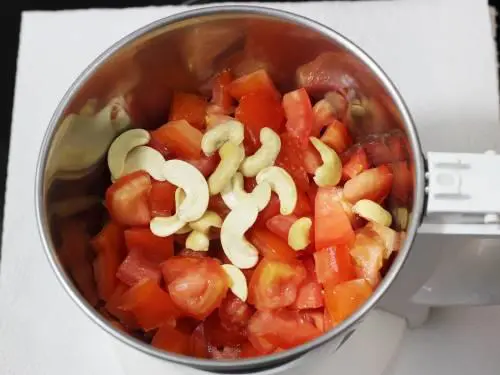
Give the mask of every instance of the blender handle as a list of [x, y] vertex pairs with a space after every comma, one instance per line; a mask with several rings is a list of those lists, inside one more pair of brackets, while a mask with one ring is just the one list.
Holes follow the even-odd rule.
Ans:
[[468, 235], [491, 237], [500, 236], [500, 177], [496, 174], [500, 172], [500, 156], [493, 151], [487, 151], [483, 154], [475, 153], [460, 153], [428, 152], [425, 176], [426, 214], [419, 229], [420, 233]]

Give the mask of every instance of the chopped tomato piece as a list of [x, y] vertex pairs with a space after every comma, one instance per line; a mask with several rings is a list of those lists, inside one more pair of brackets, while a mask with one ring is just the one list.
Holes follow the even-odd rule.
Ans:
[[308, 174], [314, 175], [316, 171], [323, 163], [319, 153], [310, 142], [307, 147], [304, 151], [303, 158], [304, 167]]
[[294, 215], [277, 215], [266, 221], [266, 227], [273, 233], [278, 236], [283, 240], [288, 242], [288, 235], [290, 228], [293, 224], [298, 218]]
[[299, 217], [310, 215], [312, 212], [312, 208], [308, 197], [306, 193], [301, 191], [297, 191], [297, 201], [296, 206], [293, 212], [293, 214]]
[[343, 165], [342, 172], [342, 176], [343, 182], [353, 178], [369, 168], [368, 160], [365, 152], [362, 147], [356, 147], [351, 151], [346, 151], [350, 154], [346, 158], [346, 160]]
[[[276, 348], [286, 349], [303, 344], [316, 338], [321, 335], [321, 331], [308, 319], [305, 319], [299, 312], [295, 311], [280, 310], [278, 311], [259, 311], [251, 318], [248, 328], [250, 341], [258, 350], [262, 339], [269, 343], [266, 349], [271, 347]], [[266, 350], [261, 351], [266, 352]]]
[[113, 293], [106, 303], [105, 308], [111, 315], [120, 320], [121, 323], [124, 324], [127, 328], [134, 329], [138, 327], [134, 315], [129, 311], [121, 310], [120, 306], [122, 302], [122, 296], [129, 288], [126, 284], [118, 283]]
[[266, 229], [262, 228], [253, 228], [248, 237], [249, 241], [257, 248], [262, 256], [266, 259], [287, 262], [292, 262], [296, 259], [297, 253], [288, 245], [287, 241]]
[[189, 351], [192, 356], [199, 358], [209, 358], [208, 344], [207, 343], [204, 330], [204, 324], [200, 323], [194, 330], [191, 335], [190, 340], [189, 347]]
[[161, 263], [172, 256], [174, 251], [173, 244], [173, 239], [171, 236], [167, 237], [159, 237], [154, 235], [149, 228], [132, 228], [125, 231], [125, 240], [126, 246], [129, 252], [137, 251], [150, 261], [157, 264]]
[[153, 217], [162, 216], [170, 216], [174, 213], [175, 201], [174, 197], [176, 186], [166, 181], [154, 181], [152, 184], [149, 199], [151, 214]]
[[210, 156], [203, 156], [197, 159], [190, 159], [184, 160], [187, 162], [197, 168], [206, 178], [215, 170], [218, 165], [220, 161], [220, 157], [218, 153], [216, 153]]
[[[235, 117], [245, 125], [245, 129], [246, 135], [245, 139], [250, 142], [249, 145], [251, 149], [257, 149], [260, 144], [260, 130], [266, 126], [278, 133], [284, 123], [285, 119], [284, 113], [280, 100], [267, 92], [254, 92], [245, 95], [241, 98], [235, 112]], [[248, 134], [248, 140], [246, 139]]]
[[384, 259], [388, 259], [392, 253], [399, 250], [403, 239], [401, 238], [400, 234], [393, 229], [374, 222], [370, 222], [363, 228], [363, 232], [368, 234], [372, 236], [374, 235], [379, 237], [383, 243], [385, 247], [384, 255]]
[[352, 144], [352, 140], [347, 128], [343, 123], [335, 119], [326, 129], [324, 133], [321, 137], [321, 141], [322, 141], [333, 149], [339, 154], [344, 152]]
[[241, 345], [240, 358], [252, 358], [257, 357], [263, 354], [258, 351], [250, 342], [247, 342]]
[[320, 187], [316, 195], [315, 202], [315, 215], [314, 220], [315, 246], [317, 250], [322, 249], [326, 247], [338, 245], [349, 245], [353, 243], [355, 235], [349, 219], [337, 197], [337, 188], [326, 188]]
[[319, 309], [306, 310], [300, 311], [301, 316], [305, 319], [309, 321], [314, 324], [314, 326], [322, 332], [325, 332], [325, 313], [324, 308], [317, 308]]
[[162, 325], [159, 329], [154, 336], [152, 340], [151, 345], [157, 348], [173, 353], [188, 355], [190, 347], [190, 335], [167, 325]]
[[348, 247], [340, 245], [342, 246], [333, 246], [322, 249], [314, 253], [315, 271], [318, 281], [323, 284], [328, 282], [333, 283], [339, 283], [353, 279], [356, 277], [356, 271]]
[[212, 102], [220, 108], [224, 114], [231, 113], [232, 110], [233, 100], [229, 92], [229, 86], [233, 79], [232, 75], [229, 70], [224, 70], [216, 76], [213, 84], [212, 91]]
[[302, 88], [285, 94], [283, 98], [283, 107], [287, 118], [286, 127], [288, 133], [294, 138], [295, 138], [302, 149], [306, 148], [311, 134], [314, 118], [311, 103], [308, 95], [304, 88]]
[[306, 279], [299, 288], [297, 294], [296, 300], [293, 305], [294, 308], [299, 310], [306, 309], [313, 309], [318, 308], [323, 306], [323, 298], [322, 287], [316, 279], [316, 276], [314, 275], [314, 271], [311, 272], [308, 270]]
[[232, 326], [223, 324], [218, 314], [214, 313], [207, 318], [204, 322], [204, 330], [208, 344], [218, 348], [227, 345], [237, 345], [241, 344], [247, 340], [247, 336], [245, 327]]
[[245, 177], [244, 180], [244, 190], [249, 193], [253, 191], [257, 185], [256, 178], [254, 177]]
[[326, 99], [322, 99], [316, 103], [313, 107], [313, 127], [311, 133], [311, 135], [315, 137], [319, 137], [321, 132], [324, 127], [332, 123], [336, 119], [334, 109], [330, 103]]
[[158, 265], [148, 260], [139, 250], [132, 250], [118, 268], [116, 275], [117, 278], [127, 285], [132, 286], [144, 279], [148, 279], [155, 280], [157, 283], [160, 279], [161, 273]]
[[274, 84], [268, 74], [265, 70], [262, 69], [238, 78], [229, 84], [228, 88], [230, 95], [239, 100], [245, 95], [252, 93], [261, 92], [265, 92], [270, 94], [275, 98], [279, 98], [280, 95]]
[[404, 135], [399, 132], [393, 132], [395, 133], [371, 136], [363, 142], [363, 147], [367, 153], [368, 159], [373, 166], [408, 160], [408, 154]]
[[229, 214], [230, 210], [225, 203], [222, 198], [220, 194], [218, 194], [214, 196], [211, 196], [209, 200], [208, 209], [213, 211], [220, 215], [223, 219]]
[[120, 178], [107, 189], [106, 194], [106, 206], [112, 218], [119, 224], [127, 226], [135, 226], [148, 225], [151, 218], [149, 204], [149, 196], [152, 185], [150, 176], [147, 172], [141, 171], [137, 171]]
[[383, 262], [385, 251], [384, 243], [378, 238], [367, 235], [365, 232], [361, 231], [356, 234], [356, 239], [354, 244], [350, 251], [350, 253], [353, 258], [356, 265], [358, 277], [365, 279], [374, 287], [380, 282], [380, 271], [383, 265]]
[[306, 171], [304, 163], [303, 151], [304, 151], [302, 147], [293, 136], [288, 133], [281, 134], [281, 149], [276, 161], [276, 165], [286, 170], [292, 177], [299, 190], [307, 191], [309, 187], [309, 178]]
[[406, 206], [410, 202], [413, 191], [413, 177], [407, 162], [402, 161], [388, 165], [391, 169], [393, 177], [392, 189], [390, 193], [390, 196], [393, 202], [399, 205]]
[[206, 257], [207, 258], [181, 257], [177, 256], [169, 259], [163, 264], [163, 274], [169, 291], [173, 301], [186, 315], [199, 319], [204, 319], [220, 306], [221, 303], [228, 291], [229, 281], [224, 271], [217, 260]]
[[392, 186], [393, 176], [390, 170], [387, 166], [383, 165], [378, 167], [366, 170], [345, 183], [344, 188], [344, 196], [349, 202], [354, 203], [362, 199], [368, 199], [377, 202], [382, 202], [388, 195]]
[[323, 328], [324, 332], [326, 332], [335, 327], [338, 323], [334, 322], [328, 311], [329, 310], [325, 307], [323, 315]]
[[156, 138], [152, 137], [147, 145], [147, 146], [152, 148], [161, 153], [164, 158], [166, 159], [172, 156], [172, 151], [164, 144], [159, 142]]
[[245, 302], [236, 297], [233, 293], [229, 292], [222, 302], [218, 310], [218, 312], [222, 325], [229, 329], [242, 329], [246, 327], [250, 318], [254, 312], [253, 308]]
[[249, 303], [252, 303], [259, 310], [271, 310], [289, 306], [294, 303], [297, 296], [297, 292], [300, 285], [306, 277], [306, 271], [304, 267], [300, 262], [294, 263], [287, 263], [264, 258], [261, 260], [252, 276], [249, 287]]
[[179, 316], [179, 312], [173, 303], [168, 293], [161, 289], [156, 280], [144, 279], [135, 285], [123, 294], [120, 308], [125, 311], [129, 311], [133, 313], [139, 325], [146, 331], [152, 330], [161, 326], [168, 320]]
[[124, 241], [123, 236], [123, 230], [115, 223], [110, 221], [106, 225], [92, 240], [91, 244], [97, 255], [94, 261], [94, 275], [96, 282], [98, 295], [102, 300], [106, 301], [110, 298], [114, 291], [118, 281], [116, 277], [117, 270], [125, 255]]
[[276, 194], [272, 193], [271, 198], [268, 204], [259, 214], [256, 224], [256, 226], [266, 226], [267, 221], [271, 218], [275, 216], [280, 214], [280, 201]]
[[206, 100], [204, 98], [194, 94], [179, 92], [174, 92], [169, 115], [169, 121], [185, 120], [191, 125], [199, 129], [204, 129], [205, 115], [207, 104]]
[[151, 133], [153, 139], [160, 144], [164, 145], [176, 155], [177, 157], [191, 159], [198, 159], [201, 154], [201, 142], [203, 134], [200, 130], [194, 127], [184, 120], [180, 120], [176, 121], [170, 121]]
[[325, 286], [325, 303], [330, 316], [334, 324], [339, 323], [347, 318], [359, 308], [371, 295], [373, 290], [369, 283], [363, 279], [356, 279], [332, 286], [328, 285]]

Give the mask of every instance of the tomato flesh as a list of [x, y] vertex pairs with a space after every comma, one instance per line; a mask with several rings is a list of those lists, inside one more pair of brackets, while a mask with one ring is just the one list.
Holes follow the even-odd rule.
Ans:
[[162, 216], [171, 216], [174, 211], [175, 204], [174, 193], [175, 195], [176, 186], [171, 184], [167, 181], [156, 181], [152, 183], [149, 199], [151, 214], [153, 217]]
[[366, 153], [362, 147], [357, 147], [349, 153], [349, 155], [343, 165], [342, 172], [342, 180], [345, 181], [349, 180], [353, 178], [369, 168], [369, 165]]
[[121, 177], [106, 190], [106, 206], [112, 218], [119, 224], [126, 226], [139, 226], [148, 225], [151, 218], [149, 203], [149, 196], [152, 185], [150, 176], [145, 171], [137, 171]]
[[281, 96], [275, 86], [268, 74], [265, 70], [261, 69], [247, 75], [238, 78], [231, 82], [228, 86], [228, 90], [231, 96], [238, 100], [242, 98], [245, 95], [252, 93], [261, 92], [265, 92], [277, 98]]
[[287, 240], [282, 239], [277, 235], [268, 230], [261, 228], [254, 228], [248, 237], [250, 242], [257, 248], [262, 256], [267, 259], [288, 262], [293, 262], [296, 258], [296, 252], [288, 246]]
[[189, 159], [198, 159], [201, 154], [201, 148], [202, 132], [198, 129], [189, 124], [186, 120], [179, 120], [177, 121], [171, 121], [167, 123], [151, 133], [152, 138], [158, 143], [163, 145], [173, 152], [177, 157]]
[[271, 232], [280, 237], [283, 241], [288, 241], [288, 235], [290, 228], [295, 222], [299, 218], [294, 215], [277, 215], [266, 221], [266, 226]]
[[162, 349], [169, 352], [186, 355], [190, 354], [190, 335], [187, 334], [167, 325], [163, 325], [155, 334], [152, 340], [151, 345], [157, 348]]
[[363, 232], [356, 233], [356, 239], [353, 246], [350, 250], [350, 253], [354, 260], [357, 266], [357, 271], [358, 277], [365, 279], [374, 287], [380, 282], [380, 269], [382, 268], [385, 251], [384, 243], [378, 238], [369, 236]]
[[338, 324], [347, 318], [353, 313], [371, 296], [373, 289], [367, 281], [363, 279], [356, 279], [332, 286], [327, 284], [325, 287], [325, 299], [326, 307], [334, 324]]
[[206, 100], [198, 95], [180, 92], [174, 92], [173, 98], [170, 109], [169, 117], [169, 121], [185, 120], [191, 125], [199, 129], [204, 129], [205, 115], [207, 104]]
[[198, 319], [204, 319], [219, 307], [228, 290], [228, 286], [229, 282], [224, 271], [218, 262], [212, 258], [176, 257], [169, 258], [163, 265], [163, 274], [170, 294], [174, 303], [188, 316]]
[[286, 125], [287, 132], [298, 142], [302, 149], [306, 148], [311, 134], [314, 118], [311, 103], [308, 95], [305, 89], [302, 88], [285, 94], [283, 98], [283, 108], [284, 108], [287, 120]]
[[377, 202], [382, 202], [390, 192], [393, 180], [393, 175], [389, 168], [385, 165], [383, 165], [378, 167], [366, 170], [345, 183], [344, 188], [344, 195], [347, 200], [354, 203], [362, 199], [368, 199]]
[[292, 177], [298, 189], [305, 192], [309, 187], [309, 178], [304, 163], [303, 148], [294, 137], [294, 136], [288, 133], [283, 133], [281, 136], [281, 149], [276, 161], [276, 165], [286, 170]]
[[324, 284], [328, 282], [333, 283], [339, 283], [353, 279], [356, 277], [356, 271], [348, 247], [340, 245], [341, 246], [335, 246], [324, 248], [314, 253], [315, 271], [319, 283]]
[[232, 75], [229, 70], [224, 70], [216, 76], [213, 86], [212, 91], [212, 102], [220, 108], [222, 109], [222, 113], [227, 114], [231, 112], [233, 104], [233, 100], [229, 92], [229, 86], [233, 79]]
[[344, 152], [351, 145], [352, 141], [351, 137], [346, 126], [341, 122], [335, 119], [326, 129], [320, 139], [326, 144], [336, 151], [339, 154]]

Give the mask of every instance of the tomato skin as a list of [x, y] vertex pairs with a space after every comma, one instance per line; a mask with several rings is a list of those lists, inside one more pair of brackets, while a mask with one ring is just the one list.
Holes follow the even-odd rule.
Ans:
[[348, 150], [349, 155], [345, 157], [342, 170], [342, 180], [345, 181], [349, 180], [353, 178], [369, 168], [369, 165], [366, 153], [362, 147], [357, 147], [352, 150]]
[[116, 318], [129, 329], [134, 329], [138, 328], [137, 322], [134, 316], [130, 311], [126, 311], [119, 308], [121, 304], [123, 294], [129, 289], [128, 285], [122, 283], [118, 283], [113, 293], [106, 303], [105, 308], [108, 312]]
[[169, 121], [185, 120], [191, 125], [199, 129], [203, 129], [204, 127], [207, 103], [204, 98], [194, 94], [179, 92], [175, 92], [171, 103], [169, 117]]
[[193, 356], [199, 358], [209, 358], [208, 346], [205, 335], [204, 328], [204, 324], [200, 323], [193, 331], [190, 338], [189, 347], [189, 353]]
[[309, 142], [309, 138], [311, 134], [314, 118], [311, 103], [308, 95], [305, 89], [302, 88], [285, 94], [283, 98], [283, 106], [287, 120], [286, 125], [287, 132], [296, 140], [302, 149], [306, 148]]
[[121, 177], [107, 189], [105, 197], [106, 202], [106, 206], [112, 218], [119, 224], [126, 226], [141, 226], [148, 225], [151, 218], [149, 204], [149, 195], [152, 185], [150, 175], [143, 171], [137, 171], [128, 175]]
[[164, 262], [162, 269], [168, 290], [174, 303], [188, 316], [198, 319], [204, 319], [210, 315], [215, 309], [219, 307], [227, 293], [229, 285], [229, 281], [224, 271], [217, 260], [206, 257], [200, 258], [175, 256]]
[[315, 215], [314, 222], [315, 244], [316, 250], [331, 246], [340, 245], [348, 245], [353, 243], [355, 235], [349, 219], [336, 195], [338, 190], [337, 188], [327, 188], [319, 187], [315, 199]]
[[161, 275], [158, 265], [148, 260], [139, 250], [134, 250], [129, 253], [125, 259], [120, 265], [116, 273], [116, 277], [125, 284], [132, 286], [144, 279], [150, 279], [159, 282]]
[[250, 281], [249, 290], [249, 303], [253, 304], [259, 310], [272, 310], [288, 306], [294, 303], [297, 293], [299, 287], [306, 277], [306, 271], [303, 265], [299, 262], [291, 264], [263, 258], [260, 262], [254, 272]]
[[90, 242], [97, 255], [93, 265], [98, 295], [102, 300], [107, 301], [113, 293], [117, 284], [116, 273], [120, 264], [125, 256], [125, 251], [123, 231], [116, 223], [110, 221], [105, 226]]
[[308, 277], [304, 283], [299, 287], [296, 300], [292, 307], [298, 310], [307, 309], [313, 309], [322, 307], [324, 305], [323, 298], [323, 292], [322, 287], [314, 277], [314, 275], [308, 275]]
[[249, 93], [241, 97], [235, 112], [235, 118], [244, 124], [246, 133], [245, 138], [251, 150], [256, 150], [260, 144], [260, 130], [264, 127], [268, 127], [278, 133], [283, 125], [285, 120], [284, 112], [280, 101], [274, 95], [261, 91]]
[[125, 311], [129, 311], [133, 313], [138, 324], [146, 331], [152, 330], [161, 326], [168, 320], [179, 316], [179, 312], [173, 303], [168, 293], [162, 290], [155, 280], [148, 279], [144, 279], [132, 287], [122, 295], [120, 308]]
[[201, 155], [201, 142], [203, 135], [201, 131], [194, 127], [184, 120], [179, 120], [177, 121], [171, 121], [163, 125], [151, 133], [152, 138], [158, 143], [163, 145], [173, 152], [178, 158], [193, 159], [198, 159]]
[[210, 174], [212, 174], [218, 165], [220, 161], [220, 157], [218, 153], [216, 153], [210, 156], [202, 156], [197, 159], [186, 159], [185, 161], [192, 165], [200, 171], [206, 179]]
[[209, 316], [204, 322], [204, 329], [206, 338], [208, 344], [215, 347], [230, 346], [238, 345], [244, 343], [247, 339], [247, 335], [245, 327], [229, 326], [223, 324], [218, 314], [214, 313]]
[[259, 213], [257, 221], [255, 225], [257, 228], [257, 226], [261, 227], [265, 227], [268, 220], [273, 217], [280, 214], [280, 201], [276, 194], [273, 192], [271, 196], [271, 198], [267, 206]]
[[292, 135], [288, 133], [285, 133], [280, 136], [281, 140], [281, 149], [276, 161], [276, 165], [286, 170], [292, 177], [298, 189], [305, 192], [309, 187], [309, 178], [304, 165], [303, 148]]
[[[286, 349], [297, 346], [312, 340], [321, 335], [321, 331], [312, 323], [306, 319], [297, 311], [282, 310], [276, 311], [258, 311], [252, 318], [249, 324], [249, 340], [258, 350], [262, 348], [264, 353], [272, 347], [271, 351], [277, 348]], [[262, 347], [262, 338], [268, 344]]]
[[357, 266], [356, 270], [359, 278], [365, 278], [374, 288], [379, 282], [381, 277], [380, 274], [380, 270], [383, 265], [383, 261], [386, 250], [384, 244], [380, 238], [368, 235], [363, 231], [361, 231], [356, 234], [356, 239], [350, 251], [352, 257]]
[[363, 141], [362, 145], [367, 155], [369, 161], [372, 166], [378, 166], [395, 162], [408, 160], [408, 153], [406, 145], [405, 136], [399, 132], [372, 136]]
[[385, 165], [383, 165], [378, 167], [369, 169], [364, 171], [358, 175], [346, 182], [344, 186], [344, 196], [349, 202], [354, 203], [362, 199], [368, 199], [377, 202], [382, 202], [388, 195], [391, 189], [393, 181], [393, 176], [391, 170]]
[[150, 140], [147, 146], [152, 148], [161, 153], [164, 158], [167, 159], [171, 157], [172, 157], [172, 152], [165, 144], [161, 143], [155, 138], [153, 137], [151, 132], [150, 131], [151, 136]]
[[228, 90], [231, 96], [238, 100], [245, 95], [252, 93], [261, 92], [265, 92], [270, 94], [276, 98], [280, 98], [280, 95], [274, 84], [266, 71], [261, 69], [254, 72], [238, 78], [231, 82], [228, 86]]
[[371, 296], [373, 289], [367, 281], [363, 279], [356, 279], [332, 286], [327, 284], [325, 287], [325, 299], [326, 307], [334, 324], [338, 324], [347, 318], [353, 313]]
[[225, 203], [222, 198], [220, 194], [218, 194], [214, 196], [211, 196], [209, 200], [208, 209], [213, 211], [217, 213], [223, 219], [229, 214], [230, 210]]
[[155, 181], [152, 183], [151, 190], [149, 196], [149, 203], [152, 217], [163, 216], [170, 216], [174, 212], [175, 202], [175, 198], [174, 198], [176, 187], [167, 181]]
[[190, 354], [190, 335], [176, 329], [166, 324], [161, 326], [154, 336], [152, 340], [151, 345], [157, 348], [173, 353], [188, 355]]
[[317, 279], [323, 285], [327, 283], [336, 284], [354, 279], [356, 276], [356, 272], [353, 261], [350, 254], [349, 248], [346, 246], [332, 246], [319, 250], [314, 253], [315, 271]]
[[257, 357], [263, 354], [258, 351], [250, 342], [245, 342], [245, 343], [241, 345], [240, 358], [252, 358]]
[[339, 154], [345, 152], [352, 143], [352, 139], [350, 135], [346, 126], [341, 122], [335, 119], [326, 129], [320, 139], [326, 144], [336, 151]]
[[300, 217], [310, 215], [312, 212], [312, 208], [308, 197], [306, 193], [302, 191], [297, 191], [297, 201], [296, 206], [293, 212], [293, 215]]
[[233, 79], [232, 75], [229, 70], [224, 70], [215, 77], [212, 89], [212, 102], [220, 108], [222, 109], [222, 113], [226, 114], [231, 113], [233, 104], [233, 100], [229, 92], [229, 86]]
[[271, 232], [280, 237], [283, 241], [288, 241], [288, 235], [290, 228], [293, 224], [299, 218], [294, 215], [277, 215], [266, 221], [266, 226]]
[[249, 241], [257, 248], [262, 256], [267, 259], [285, 262], [292, 262], [296, 259], [297, 253], [291, 248], [289, 246], [287, 242], [275, 234], [268, 230], [263, 228], [253, 228], [248, 236]]
[[174, 249], [173, 246], [173, 236], [165, 237], [158, 237], [153, 234], [149, 228], [131, 228], [124, 231], [124, 234], [126, 246], [129, 252], [136, 251], [140, 252], [145, 258], [154, 263], [158, 264], [173, 256]]
[[254, 312], [253, 308], [245, 302], [241, 300], [237, 297], [231, 292], [229, 292], [222, 302], [218, 310], [219, 317], [222, 325], [228, 329], [242, 329], [246, 328], [247, 324]]

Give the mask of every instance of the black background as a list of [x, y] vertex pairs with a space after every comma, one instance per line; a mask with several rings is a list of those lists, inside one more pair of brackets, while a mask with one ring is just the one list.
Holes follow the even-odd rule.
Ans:
[[[5, 7], [2, 12], [1, 20], [6, 33], [4, 33], [2, 41], [7, 52], [6, 57], [3, 61], [5, 65], [2, 70], [4, 75], [2, 89], [4, 92], [3, 99], [0, 103], [1, 117], [0, 128], [0, 234], [2, 228], [5, 184], [10, 132], [12, 105], [13, 98], [20, 23], [22, 10], [48, 10], [69, 9], [102, 8], [119, 8], [135, 6], [162, 5], [171, 5], [180, 4], [186, 0], [176, 1], [163, 1], [157, 0], [151, 1], [129, 0], [72, 0], [68, 1], [52, 0], [16, 0], [13, 2], [5, 3]], [[210, 2], [207, 0], [190, 0], [195, 3]], [[490, 5], [496, 2], [491, 0]], [[404, 0], [394, 0], [397, 1], [406, 1]]]

